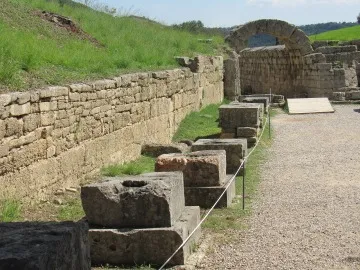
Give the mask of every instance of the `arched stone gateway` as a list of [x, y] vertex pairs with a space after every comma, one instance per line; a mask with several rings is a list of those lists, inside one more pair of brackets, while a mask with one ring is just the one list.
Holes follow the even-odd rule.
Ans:
[[281, 43], [285, 45], [288, 50], [299, 50], [302, 56], [313, 53], [313, 49], [311, 45], [310, 41], [308, 37], [303, 31], [299, 29], [295, 26], [288, 23], [284, 21], [278, 20], [274, 20], [264, 19], [262, 20], [253, 21], [239, 27], [233, 31], [226, 39], [226, 40], [238, 53], [247, 47], [247, 40], [252, 36], [258, 34], [268, 34], [277, 37]]

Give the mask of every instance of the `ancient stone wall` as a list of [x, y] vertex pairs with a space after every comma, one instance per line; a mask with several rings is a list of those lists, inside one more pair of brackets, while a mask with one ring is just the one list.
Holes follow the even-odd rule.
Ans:
[[241, 86], [242, 94], [259, 94], [268, 93], [271, 87], [273, 93], [284, 95], [289, 98], [294, 97], [320, 97], [324, 96], [331, 97], [333, 92], [337, 89], [345, 86], [345, 73], [343, 68], [333, 68], [331, 63], [327, 63], [324, 55], [320, 53], [309, 54], [304, 56], [299, 50], [289, 50], [282, 45], [276, 46], [253, 48], [248, 48], [241, 51], [239, 55]]
[[102, 166], [136, 159], [140, 154], [142, 144], [154, 142], [161, 143], [170, 142], [173, 135], [182, 119], [190, 112], [198, 109], [204, 105], [221, 102], [223, 98], [223, 57], [198, 57], [191, 61], [185, 61], [189, 68], [123, 75], [112, 79], [83, 84], [76, 84], [33, 91], [0, 95], [0, 199], [12, 197], [23, 198], [42, 198], [58, 188], [77, 185], [87, 175], [98, 171]]
[[357, 50], [357, 46], [353, 45], [348, 45], [344, 46], [326, 46], [318, 48], [314, 51], [325, 54], [326, 62], [331, 63], [339, 62], [345, 64], [349, 65], [347, 66], [352, 66], [354, 60], [359, 61], [360, 61], [360, 51]]

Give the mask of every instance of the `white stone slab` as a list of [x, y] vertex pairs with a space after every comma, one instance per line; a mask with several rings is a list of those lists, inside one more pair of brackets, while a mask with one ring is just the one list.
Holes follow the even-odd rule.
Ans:
[[335, 111], [332, 106], [328, 98], [304, 98], [302, 99], [287, 99], [289, 114], [303, 114], [322, 113], [332, 113]]

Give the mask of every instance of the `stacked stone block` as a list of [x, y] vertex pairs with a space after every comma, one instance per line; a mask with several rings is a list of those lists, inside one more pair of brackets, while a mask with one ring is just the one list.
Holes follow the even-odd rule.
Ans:
[[226, 170], [227, 174], [233, 174], [237, 171], [243, 160], [247, 154], [247, 139], [199, 139], [192, 145], [191, 149], [193, 152], [207, 150], [225, 150], [226, 154]]
[[50, 222], [43, 223], [33, 222], [7, 223], [0, 223], [0, 269], [8, 270], [13, 269], [34, 269], [39, 270], [58, 269], [81, 270], [91, 270], [90, 250], [88, 238], [88, 223], [81, 221], [76, 223], [72, 222], [64, 222], [60, 223]]
[[204, 105], [221, 102], [223, 98], [223, 64], [222, 57], [205, 57], [199, 56], [192, 60], [192, 70], [188, 67], [162, 71], [127, 74], [112, 79], [49, 88], [34, 91], [4, 94], [0, 95], [0, 181], [2, 185], [0, 192], [0, 200], [6, 198], [43, 198], [60, 188], [75, 186], [87, 175], [106, 165], [132, 160], [140, 156], [141, 145], [148, 143], [169, 143], [179, 124], [189, 112], [197, 110]]
[[[226, 188], [229, 178], [226, 174], [226, 154], [225, 150], [210, 150], [206, 151], [201, 151], [184, 154], [177, 154], [179, 153], [161, 155], [157, 158], [155, 168], [157, 172], [174, 171], [182, 171], [184, 176], [185, 196], [185, 205], [190, 206], [199, 206], [202, 208], [211, 208]], [[217, 208], [228, 207], [231, 203], [235, 195], [235, 181], [234, 181], [216, 206]]]
[[[170, 173], [153, 173], [134, 176], [104, 179], [105, 181], [100, 183], [84, 186], [81, 191], [81, 196], [83, 207], [90, 225], [89, 236], [91, 251], [91, 260], [94, 265], [138, 265], [147, 264], [162, 265], [183, 242], [200, 221], [200, 207], [185, 207], [183, 174], [179, 171]], [[183, 265], [191, 252], [191, 248], [196, 244], [200, 236], [200, 230], [197, 231], [190, 240], [176, 255], [168, 265]]]

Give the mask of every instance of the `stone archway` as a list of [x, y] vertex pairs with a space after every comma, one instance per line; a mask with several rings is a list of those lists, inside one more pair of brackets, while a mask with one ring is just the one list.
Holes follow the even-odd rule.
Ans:
[[277, 37], [281, 43], [285, 45], [288, 50], [298, 50], [303, 56], [309, 54], [313, 53], [313, 49], [311, 45], [310, 41], [308, 37], [303, 31], [299, 29], [295, 26], [288, 23], [284, 21], [278, 20], [263, 19], [261, 20], [253, 21], [239, 27], [233, 31], [231, 33], [226, 39], [226, 40], [238, 53], [247, 47], [247, 40], [252, 36], [258, 34], [268, 34]]

